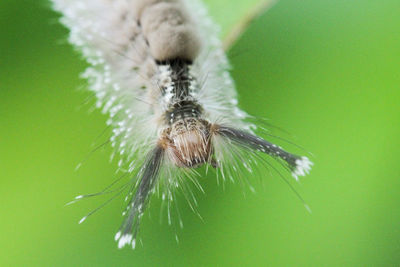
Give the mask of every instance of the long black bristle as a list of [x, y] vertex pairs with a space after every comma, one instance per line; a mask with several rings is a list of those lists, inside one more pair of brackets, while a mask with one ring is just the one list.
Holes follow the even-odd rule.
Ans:
[[243, 146], [265, 153], [273, 157], [281, 159], [288, 163], [290, 170], [296, 169], [296, 160], [300, 159], [301, 157], [290, 153], [284, 150], [280, 147], [265, 140], [257, 136], [247, 132], [233, 128], [225, 126], [219, 126], [217, 132], [223, 136]]
[[128, 210], [124, 221], [119, 231], [116, 236], [116, 240], [120, 239], [119, 240], [119, 246], [120, 248], [127, 244], [132, 243], [132, 246], [134, 246], [136, 237], [139, 229], [140, 218], [144, 212], [145, 208], [148, 203], [150, 194], [154, 188], [156, 184], [158, 177], [159, 172], [163, 158], [164, 152], [163, 148], [158, 146], [150, 152], [145, 163], [144, 164], [139, 173], [141, 176], [139, 184], [135, 193], [128, 205]]

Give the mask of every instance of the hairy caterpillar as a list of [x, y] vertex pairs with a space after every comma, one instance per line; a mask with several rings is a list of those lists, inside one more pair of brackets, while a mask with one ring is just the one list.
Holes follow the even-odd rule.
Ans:
[[[120, 165], [127, 164], [133, 177], [117, 194], [129, 189], [127, 207], [122, 225], [115, 237], [119, 248], [129, 245], [135, 246], [140, 220], [152, 194], [157, 190], [162, 191], [162, 198], [171, 203], [176, 188], [186, 188], [187, 180], [193, 180], [194, 168], [207, 165], [217, 169], [223, 178], [234, 176], [239, 164], [250, 170], [252, 163], [258, 159], [258, 153], [265, 153], [279, 162], [290, 171], [295, 179], [308, 173], [312, 165], [308, 158], [292, 154], [254, 134], [255, 125], [246, 120], [249, 116], [237, 107], [236, 92], [228, 71], [229, 65], [217, 35], [217, 30], [201, 3], [196, 0], [53, 0], [55, 9], [63, 14], [62, 21], [70, 30], [69, 41], [80, 50], [90, 65], [83, 75], [89, 81], [90, 89], [97, 96], [97, 106], [110, 116], [108, 123], [112, 128], [111, 144], [123, 156]], [[75, 199], [80, 199], [87, 196], [79, 196]]]

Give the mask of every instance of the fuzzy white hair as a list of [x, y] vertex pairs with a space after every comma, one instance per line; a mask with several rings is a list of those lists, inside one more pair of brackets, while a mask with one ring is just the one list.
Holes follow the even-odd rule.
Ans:
[[[237, 97], [235, 87], [228, 71], [230, 68], [218, 36], [218, 28], [209, 17], [206, 10], [199, 0], [142, 0], [138, 1], [120, 0], [90, 0], [86, 1], [72, 0], [53, 0], [55, 9], [63, 14], [62, 21], [70, 30], [69, 41], [82, 52], [83, 56], [91, 65], [82, 75], [89, 80], [89, 89], [94, 92], [97, 98], [97, 107], [102, 108], [102, 112], [110, 114], [110, 118], [107, 123], [113, 127], [112, 146], [125, 156], [127, 161], [131, 161], [137, 153], [145, 154], [163, 126], [160, 118], [165, 111], [165, 106], [161, 105], [160, 87], [168, 82], [168, 75], [164, 75], [166, 70], [156, 64], [154, 60], [161, 60], [179, 55], [194, 60], [190, 71], [200, 84], [201, 89], [198, 93], [197, 99], [204, 108], [206, 120], [214, 121], [218, 120], [250, 130], [251, 124], [242, 121], [248, 115], [237, 107]], [[138, 16], [145, 19], [138, 26]]]
[[[62, 23], [70, 29], [69, 41], [79, 50], [90, 65], [82, 76], [89, 80], [89, 89], [96, 95], [98, 108], [109, 115], [108, 125], [112, 127], [111, 144], [122, 157], [119, 165], [129, 164], [129, 173], [136, 172], [136, 179], [127, 197], [129, 204], [124, 212], [127, 216], [115, 237], [120, 248], [129, 244], [134, 247], [141, 217], [151, 194], [159, 190], [161, 184], [164, 188], [161, 198], [168, 200], [168, 221], [175, 188], [181, 188], [192, 209], [196, 202], [186, 183], [188, 179], [202, 190], [195, 178], [194, 168], [202, 164], [209, 164], [218, 168], [223, 178], [238, 175], [238, 163], [251, 172], [251, 164], [257, 160], [257, 152], [265, 153], [278, 160], [291, 171], [296, 179], [309, 172], [312, 164], [307, 158], [293, 155], [253, 134], [254, 125], [246, 120], [249, 116], [239, 109], [235, 87], [228, 71], [230, 67], [218, 36], [218, 28], [209, 17], [206, 10], [199, 0], [53, 0], [54, 9], [62, 13]], [[79, 195], [73, 202], [88, 196], [96, 195]], [[179, 110], [181, 103], [186, 103], [188, 108]], [[256, 152], [247, 154], [247, 148]], [[84, 221], [92, 212], [79, 221]], [[185, 93], [178, 91], [184, 87]]]

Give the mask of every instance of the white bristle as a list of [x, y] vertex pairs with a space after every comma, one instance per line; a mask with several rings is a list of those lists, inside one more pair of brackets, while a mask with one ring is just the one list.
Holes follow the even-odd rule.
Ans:
[[119, 231], [118, 231], [115, 236], [115, 241], [117, 241], [121, 236], [121, 232]]
[[131, 244], [133, 236], [131, 235], [133, 234], [125, 234], [123, 235], [119, 238], [118, 247], [120, 249], [124, 247], [126, 245], [127, 245]]
[[79, 221], [79, 225], [80, 224], [86, 220], [87, 218], [87, 216], [85, 216]]
[[313, 164], [307, 157], [304, 156], [299, 159], [296, 160], [296, 166], [292, 173], [292, 175], [296, 180], [297, 181], [299, 180], [299, 176], [304, 176], [309, 173]]
[[308, 204], [304, 204], [304, 206], [309, 213], [310, 213], [311, 215], [312, 211], [310, 207]]

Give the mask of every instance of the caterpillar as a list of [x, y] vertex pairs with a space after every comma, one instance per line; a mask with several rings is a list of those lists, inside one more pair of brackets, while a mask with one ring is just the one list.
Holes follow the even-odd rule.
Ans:
[[[216, 169], [224, 180], [236, 176], [241, 165], [250, 171], [252, 164], [260, 158], [260, 154], [266, 154], [289, 170], [295, 179], [308, 174], [313, 164], [307, 157], [292, 154], [254, 134], [256, 125], [248, 120], [250, 116], [239, 108], [234, 83], [229, 73], [230, 66], [218, 36], [218, 28], [209, 17], [203, 4], [196, 0], [53, 0], [54, 9], [62, 14], [61, 22], [70, 30], [69, 42], [77, 48], [90, 65], [82, 75], [89, 83], [89, 89], [96, 95], [96, 106], [109, 115], [107, 123], [112, 129], [111, 144], [121, 156], [119, 166], [128, 165], [131, 180], [118, 191], [117, 195], [127, 190], [127, 204], [122, 225], [115, 236], [119, 248], [129, 245], [135, 247], [141, 218], [149, 203], [150, 195], [161, 191], [162, 199], [168, 202], [168, 211], [176, 189], [186, 190], [188, 181], [196, 182], [194, 178], [196, 168], [205, 165]], [[78, 200], [91, 195], [82, 195], [75, 198]], [[188, 195], [189, 203], [194, 200]]]

